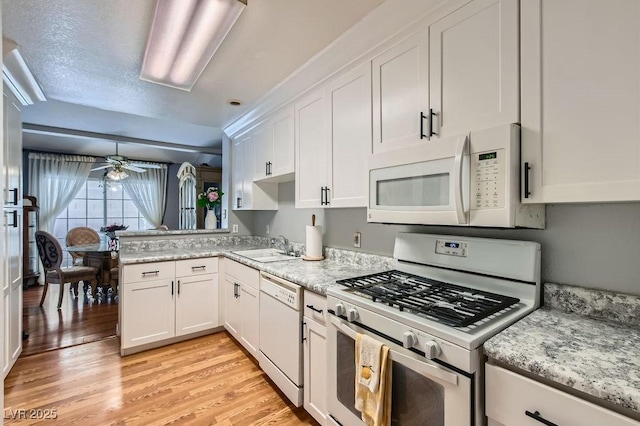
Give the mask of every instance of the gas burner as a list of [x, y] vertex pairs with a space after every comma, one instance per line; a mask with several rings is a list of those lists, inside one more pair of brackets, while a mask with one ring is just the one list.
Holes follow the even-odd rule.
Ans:
[[371, 298], [373, 302], [383, 303], [402, 311], [419, 315], [453, 327], [466, 327], [520, 302], [518, 298], [488, 292], [439, 281], [403, 272], [393, 270], [385, 272], [337, 281], [337, 283], [351, 288], [353, 292]]

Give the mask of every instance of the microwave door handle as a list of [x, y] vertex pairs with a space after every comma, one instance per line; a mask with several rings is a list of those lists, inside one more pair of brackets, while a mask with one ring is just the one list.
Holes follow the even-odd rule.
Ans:
[[[432, 364], [426, 359], [423, 361], [418, 361], [395, 350], [392, 344], [387, 344], [390, 350], [389, 352], [389, 356], [392, 361], [396, 361], [408, 367], [412, 370], [420, 373], [426, 376], [436, 377], [453, 385], [458, 386], [458, 377], [456, 374], [449, 372], [438, 366]], [[355, 341], [356, 340], [357, 332], [348, 325], [342, 323], [342, 321], [334, 317], [331, 317], [331, 323], [336, 329]]]
[[457, 218], [459, 224], [466, 224], [467, 222], [463, 201], [463, 170], [464, 156], [467, 151], [469, 143], [469, 135], [465, 135], [463, 141], [458, 140], [458, 144], [454, 162], [454, 191], [455, 203]]

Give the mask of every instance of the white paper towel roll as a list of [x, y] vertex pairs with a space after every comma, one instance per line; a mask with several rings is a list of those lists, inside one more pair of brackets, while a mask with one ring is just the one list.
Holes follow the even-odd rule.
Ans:
[[321, 259], [323, 255], [322, 252], [322, 226], [311, 226], [307, 225], [306, 228], [306, 257], [313, 259]]

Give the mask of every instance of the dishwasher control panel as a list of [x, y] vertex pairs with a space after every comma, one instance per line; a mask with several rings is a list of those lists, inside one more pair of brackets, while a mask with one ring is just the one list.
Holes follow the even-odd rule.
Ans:
[[264, 273], [261, 276], [260, 291], [265, 293], [284, 304], [289, 306], [295, 310], [299, 310], [301, 305], [301, 287], [297, 285]]

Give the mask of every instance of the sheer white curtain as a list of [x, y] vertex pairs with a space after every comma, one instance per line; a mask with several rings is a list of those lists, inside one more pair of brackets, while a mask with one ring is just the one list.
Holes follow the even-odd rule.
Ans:
[[167, 164], [156, 164], [161, 167], [158, 169], [147, 169], [143, 173], [129, 172], [129, 177], [120, 181], [132, 200], [134, 204], [149, 223], [156, 227], [161, 226], [165, 210], [166, 200], [167, 172]]
[[39, 207], [40, 229], [52, 233], [56, 219], [71, 202], [86, 181], [95, 162], [95, 157], [39, 153], [29, 153], [28, 157], [29, 163], [29, 194], [37, 197]]

